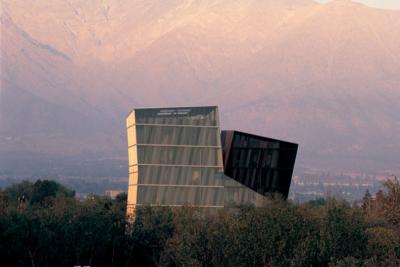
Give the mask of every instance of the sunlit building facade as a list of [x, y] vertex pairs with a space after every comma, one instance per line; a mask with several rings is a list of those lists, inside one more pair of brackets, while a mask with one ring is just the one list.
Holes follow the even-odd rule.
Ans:
[[[221, 132], [219, 126], [218, 107], [210, 107], [161, 108], [135, 109], [127, 117], [128, 152], [129, 160], [129, 177], [127, 210], [128, 216], [133, 215], [137, 207], [144, 206], [164, 206], [177, 207], [186, 205], [201, 208], [219, 208], [235, 206], [243, 204], [252, 204], [258, 206], [262, 204], [267, 194], [275, 191], [280, 192], [286, 197], [290, 185], [291, 171], [286, 172], [285, 182], [280, 182], [280, 177], [284, 172], [280, 172], [279, 160], [271, 154], [262, 152], [256, 160], [255, 152], [259, 150], [253, 146], [259, 144], [265, 149], [274, 149], [275, 154], [280, 152], [274, 147], [275, 143], [262, 140], [257, 142], [251, 141], [252, 149], [248, 151], [253, 160], [246, 162], [244, 154], [240, 152], [246, 143], [238, 141], [241, 137], [239, 132], [224, 132], [222, 136], [223, 146], [221, 140]], [[244, 176], [243, 168], [252, 169], [255, 160], [260, 161], [256, 168], [254, 180], [248, 170]], [[288, 165], [293, 172], [294, 160], [298, 146], [294, 144], [296, 148], [292, 160]], [[228, 164], [229, 168], [224, 168], [224, 161]], [[273, 169], [265, 176], [268, 168]], [[230, 178], [229, 173], [237, 178]], [[262, 160], [264, 156], [270, 161]], [[262, 189], [258, 189], [258, 185], [262, 185]], [[237, 158], [238, 152], [242, 158]], [[265, 177], [268, 181], [262, 182]]]

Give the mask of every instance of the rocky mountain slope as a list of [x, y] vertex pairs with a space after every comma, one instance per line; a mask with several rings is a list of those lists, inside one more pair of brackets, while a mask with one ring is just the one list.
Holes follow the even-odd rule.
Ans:
[[2, 1], [1, 31], [0, 150], [5, 152], [30, 151], [58, 155], [72, 155], [90, 152], [105, 156], [125, 156], [124, 118], [131, 108], [146, 106], [163, 106], [220, 105], [223, 128], [234, 128], [300, 143], [299, 165], [323, 168], [327, 166], [343, 169], [398, 170], [400, 151], [400, 11], [381, 10], [342, 0], [321, 4], [306, 0], [238, 0], [234, 1], [220, 0], [113, 1], [99, 0], [37, 1]]

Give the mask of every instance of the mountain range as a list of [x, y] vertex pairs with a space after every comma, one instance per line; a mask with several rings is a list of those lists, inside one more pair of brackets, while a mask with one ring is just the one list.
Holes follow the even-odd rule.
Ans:
[[299, 143], [298, 167], [340, 171], [349, 170], [376, 172], [400, 172], [400, 11], [376, 9], [346, 0], [337, 0], [323, 5], [310, 0], [136, 0], [88, 0], [44, 1], [3, 0], [1, 4], [1, 38], [0, 149], [2, 154], [27, 153], [55, 156], [85, 155], [97, 158], [126, 158], [125, 116], [135, 107], [213, 105], [220, 106], [222, 128], [240, 130]]

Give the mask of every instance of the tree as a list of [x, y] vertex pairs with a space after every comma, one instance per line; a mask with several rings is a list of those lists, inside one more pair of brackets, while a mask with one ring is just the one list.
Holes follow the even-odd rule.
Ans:
[[31, 204], [35, 204], [46, 205], [49, 200], [56, 197], [56, 196], [65, 197], [73, 197], [75, 196], [75, 192], [70, 190], [66, 188], [60, 184], [54, 181], [44, 180], [43, 181], [39, 180], [34, 183], [32, 195], [30, 200]]
[[386, 219], [393, 225], [397, 227], [397, 229], [400, 229], [400, 182], [398, 178], [394, 177], [393, 179], [389, 180], [387, 180], [384, 184], [386, 190], [387, 190], [386, 194], [384, 194], [383, 203], [383, 213]]
[[323, 217], [322, 217], [320, 229], [321, 233], [320, 252], [321, 261], [327, 263], [331, 262], [335, 263], [347, 257], [353, 257], [357, 259], [362, 259], [366, 252], [367, 237], [366, 232], [366, 223], [364, 220], [363, 214], [355, 208], [352, 208], [345, 203], [338, 202], [334, 200], [330, 200], [324, 211]]
[[167, 241], [174, 235], [174, 213], [168, 208], [146, 207], [137, 209], [137, 212], [135, 220], [131, 228], [129, 239], [131, 247], [131, 257], [134, 261], [130, 263], [134, 266], [158, 266]]
[[322, 198], [316, 198], [316, 199], [308, 201], [307, 204], [313, 206], [313, 207], [317, 207], [326, 205], [326, 199]]
[[400, 255], [397, 255], [397, 252], [400, 251], [400, 235], [395, 230], [380, 226], [378, 226], [367, 229], [368, 239], [368, 259], [367, 261], [369, 266], [387, 266], [391, 267], [400, 266]]
[[[0, 192], [0, 203], [4, 209], [0, 211], [0, 257], [4, 266], [69, 266], [80, 265], [103, 266], [303, 266], [352, 266], [356, 267], [385, 266], [400, 266], [400, 228], [398, 224], [398, 207], [399, 181], [395, 179], [384, 184], [387, 188], [376, 196], [375, 208], [365, 212], [360, 208], [332, 199], [320, 201], [324, 205], [297, 204], [273, 198], [261, 208], [247, 206], [207, 213], [205, 210], [188, 207], [174, 209], [155, 207], [138, 208], [135, 222], [128, 227], [125, 214], [126, 204], [126, 195], [120, 195], [115, 200], [94, 195], [84, 200], [75, 199], [71, 191], [55, 183], [47, 181], [39, 181], [35, 183], [24, 182], [10, 187]], [[20, 201], [22, 196], [26, 196], [23, 209]], [[370, 201], [367, 193], [365, 200]]]
[[369, 212], [371, 210], [372, 206], [372, 197], [368, 189], [367, 189], [364, 195], [362, 202], [362, 208], [365, 212]]
[[8, 199], [10, 204], [11, 205], [15, 207], [22, 204], [27, 203], [31, 200], [33, 192], [33, 185], [31, 182], [27, 181], [22, 181], [22, 182], [15, 184], [12, 185], [4, 190], [4, 192]]

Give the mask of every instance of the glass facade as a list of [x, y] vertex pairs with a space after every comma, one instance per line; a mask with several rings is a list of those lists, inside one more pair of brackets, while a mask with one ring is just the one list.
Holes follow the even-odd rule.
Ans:
[[[249, 161], [243, 166], [245, 153], [240, 150], [248, 145], [241, 139], [235, 139], [231, 151], [232, 162], [229, 171], [224, 173], [224, 165], [218, 114], [218, 107], [212, 106], [210, 107], [170, 108], [162, 109], [158, 108], [140, 109], [133, 110], [127, 118], [128, 152], [129, 160], [128, 215], [133, 215], [136, 207], [146, 205], [169, 206], [180, 206], [187, 205], [195, 207], [218, 208], [243, 204], [259, 204], [265, 199], [264, 194], [256, 188], [262, 182], [256, 179], [244, 183], [242, 179], [231, 179], [226, 174], [233, 173], [235, 177], [242, 177], [244, 172], [249, 173], [254, 172], [252, 162], [259, 161], [253, 149]], [[277, 144], [265, 144], [261, 141], [250, 143], [251, 148], [268, 146], [268, 158], [261, 162], [261, 166], [278, 166], [280, 161], [275, 162], [274, 151], [269, 147]], [[255, 177], [264, 176], [263, 169], [256, 168]], [[279, 175], [286, 169], [277, 167], [272, 171], [280, 171], [272, 175]], [[228, 139], [223, 139], [226, 145]], [[265, 158], [262, 153], [261, 158]]]
[[234, 179], [243, 185], [263, 195], [278, 192], [287, 198], [288, 194], [295, 162], [298, 146], [297, 144], [287, 142], [236, 131], [223, 131], [222, 136], [224, 163], [226, 175]]
[[224, 182], [226, 178], [223, 173], [222, 152], [217, 107], [197, 107], [193, 108], [139, 109], [133, 111], [127, 118], [129, 154], [130, 180], [128, 194], [128, 213], [133, 211], [136, 207], [141, 205], [174, 206], [188, 205], [198, 207], [224, 207]]

